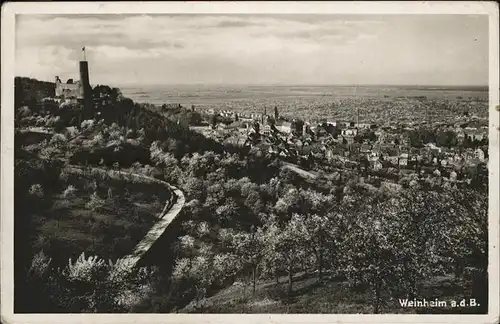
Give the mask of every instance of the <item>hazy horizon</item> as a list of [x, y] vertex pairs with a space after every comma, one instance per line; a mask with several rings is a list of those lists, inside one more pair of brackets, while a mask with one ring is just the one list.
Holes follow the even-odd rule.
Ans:
[[123, 86], [154, 85], [295, 85], [351, 85], [484, 86], [488, 85], [488, 15], [347, 15], [343, 14], [285, 15], [274, 14], [176, 15], [102, 15], [19, 15], [16, 19], [16, 74], [39, 79], [52, 81], [56, 75], [65, 80], [78, 77], [78, 61], [83, 58], [81, 49], [85, 46], [92, 84], [114, 84]]
[[175, 86], [236, 86], [234, 87], [243, 86], [275, 86], [279, 87], [282, 86], [286, 87], [297, 86], [324, 87], [395, 87], [423, 87], [452, 88], [470, 87], [479, 88], [488, 88], [489, 84], [461, 84], [457, 85], [449, 84], [450, 85], [442, 84], [372, 84], [350, 84], [306, 83], [235, 83], [231, 84], [227, 83], [180, 83], [158, 84], [131, 84], [115, 84], [116, 86], [131, 87], [139, 87], [143, 86], [152, 87]]
[[[116, 87], [136, 88], [139, 87], [161, 87], [184, 86], [224, 86], [228, 87], [235, 86], [233, 87], [248, 86], [272, 86], [281, 87], [279, 86], [287, 87], [298, 86], [321, 87], [425, 87], [448, 88], [489, 88], [489, 84], [463, 84], [455, 85], [451, 84], [447, 85], [445, 84], [360, 84], [336, 84], [332, 83], [330, 84], [325, 83], [321, 84], [309, 83], [298, 84], [300, 83], [235, 83], [231, 84], [227, 83], [171, 83], [159, 84], [137, 83], [122, 83], [124, 84], [111, 83], [107, 84], [103, 83], [94, 83], [90, 80], [91, 85], [95, 86], [98, 85], [104, 85]], [[35, 78], [36, 80], [44, 82], [54, 82], [54, 80], [43, 79]], [[30, 76], [18, 75], [15, 77], [24, 77], [31, 78]], [[61, 80], [65, 82], [66, 78]]]

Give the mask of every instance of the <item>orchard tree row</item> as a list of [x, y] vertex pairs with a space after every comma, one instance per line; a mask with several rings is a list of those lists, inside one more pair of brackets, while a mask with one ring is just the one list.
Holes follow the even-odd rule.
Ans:
[[192, 295], [198, 300], [237, 280], [249, 284], [253, 293], [261, 280], [278, 280], [282, 275], [287, 277], [287, 292], [292, 294], [294, 275], [305, 272], [315, 272], [320, 281], [332, 276], [340, 277], [348, 281], [351, 286], [368, 286], [373, 292], [373, 309], [376, 313], [392, 298], [414, 298], [420, 296], [420, 285], [423, 279], [439, 275], [453, 274], [458, 277], [473, 272], [475, 289], [484, 293], [487, 264], [487, 194], [470, 189], [437, 188], [433, 190], [409, 189], [394, 193], [382, 191], [364, 192], [346, 186], [340, 196], [310, 186], [306, 188], [299, 183], [291, 184], [285, 178], [275, 177], [266, 182], [258, 184], [245, 177], [238, 176], [244, 169], [241, 161], [222, 158], [210, 152], [185, 157], [178, 162], [171, 155], [152, 148], [152, 159], [168, 174], [174, 174], [188, 201], [182, 212], [183, 230], [178, 242], [178, 256], [172, 279], [191, 291]]

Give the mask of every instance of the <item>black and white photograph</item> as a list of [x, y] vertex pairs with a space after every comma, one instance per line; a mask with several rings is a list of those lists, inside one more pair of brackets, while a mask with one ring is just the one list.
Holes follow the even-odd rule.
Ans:
[[142, 314], [133, 321], [150, 322], [146, 314], [248, 314], [285, 315], [324, 314], [324, 322], [343, 322], [335, 316], [391, 314], [394, 322], [409, 321], [404, 316], [423, 321], [420, 315], [433, 314], [469, 322], [491, 323], [498, 318], [498, 161], [499, 155], [498, 4], [491, 2], [435, 2], [450, 10], [437, 11], [431, 2], [398, 3], [358, 3], [356, 9], [348, 10], [350, 4], [291, 2], [230, 2], [78, 4], [65, 3], [11, 4], [2, 7], [2, 42], [9, 37], [2, 49], [2, 322], [17, 323], [16, 314], [44, 316], [51, 314]]

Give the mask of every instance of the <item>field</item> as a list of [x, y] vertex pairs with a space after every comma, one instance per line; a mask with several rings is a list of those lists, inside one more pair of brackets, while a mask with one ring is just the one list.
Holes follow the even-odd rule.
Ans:
[[34, 252], [42, 250], [51, 255], [55, 255], [54, 259], [66, 261], [70, 258], [75, 259], [83, 252], [90, 255], [97, 255], [105, 259], [110, 259], [114, 260], [131, 252], [136, 244], [140, 241], [156, 221], [168, 198], [169, 194], [163, 186], [154, 184], [127, 183], [119, 180], [110, 180], [98, 181], [73, 175], [62, 181], [65, 188], [62, 192], [51, 192], [45, 199], [50, 202], [46, 208], [33, 213], [29, 219], [35, 229], [35, 236], [30, 238], [34, 240], [33, 247]]

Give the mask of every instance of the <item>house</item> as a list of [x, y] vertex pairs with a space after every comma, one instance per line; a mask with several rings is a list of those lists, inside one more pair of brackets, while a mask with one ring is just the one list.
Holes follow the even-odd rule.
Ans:
[[432, 159], [432, 163], [436, 165], [439, 164], [441, 164], [441, 159], [437, 157], [433, 157]]
[[353, 128], [346, 128], [341, 130], [341, 135], [345, 137], [352, 137], [356, 136], [358, 132], [357, 129]]
[[273, 154], [278, 154], [278, 150], [273, 146], [269, 146], [268, 149], [268, 153]]
[[330, 160], [334, 159], [335, 154], [334, 154], [333, 150], [329, 149], [330, 150], [326, 150], [325, 156], [327, 159], [327, 160], [331, 161]]
[[276, 128], [281, 132], [287, 133], [291, 133], [291, 123], [289, 122], [284, 122], [280, 124], [282, 125], [276, 125]]
[[378, 171], [382, 169], [383, 167], [382, 163], [378, 160], [370, 162], [371, 164], [371, 166], [374, 171]]
[[464, 158], [461, 154], [457, 153], [456, 153], [451, 157], [453, 162], [459, 162], [463, 160]]
[[353, 144], [354, 142], [354, 136], [346, 136], [344, 137], [349, 145]]
[[352, 122], [342, 121], [337, 121], [336, 124], [336, 126], [343, 129], [348, 128], [350, 127], [351, 123]]
[[403, 166], [407, 166], [408, 164], [408, 154], [406, 153], [404, 153], [399, 156], [399, 165]]
[[359, 123], [355, 124], [355, 127], [359, 129], [369, 129], [371, 128], [371, 124], [367, 123]]
[[349, 145], [349, 150], [354, 153], [359, 153], [361, 148], [361, 144], [357, 143], [353, 143]]
[[220, 123], [217, 125], [217, 129], [220, 130], [224, 130], [228, 128], [227, 125], [223, 124], [224, 123]]
[[271, 133], [271, 127], [269, 125], [265, 125], [262, 129], [262, 133], [265, 135], [270, 135]]
[[384, 144], [386, 145], [381, 145], [381, 146], [380, 150], [382, 154], [392, 156], [398, 156], [399, 154], [399, 150], [395, 145], [389, 144]]
[[326, 124], [329, 125], [336, 127], [337, 125], [337, 121], [332, 120], [328, 120], [327, 119]]
[[368, 144], [362, 144], [360, 150], [361, 153], [369, 153], [371, 150], [371, 146]]
[[367, 159], [370, 161], [375, 161], [379, 160], [380, 156], [380, 153], [376, 152], [371, 152], [367, 154]]
[[465, 137], [465, 132], [460, 128], [456, 130], [455, 131], [457, 138], [457, 139], [460, 143], [464, 141]]
[[399, 156], [385, 156], [384, 160], [388, 161], [389, 162], [394, 165], [398, 165], [399, 161]]
[[484, 132], [480, 130], [479, 130], [476, 128], [468, 127], [464, 129], [465, 136], [469, 138], [472, 141], [480, 141], [487, 137], [486, 136]]
[[409, 136], [403, 135], [401, 135], [399, 140], [401, 145], [406, 146], [410, 146], [410, 140]]
[[372, 152], [379, 154], [382, 152], [382, 145], [379, 143], [375, 143], [372, 147]]
[[485, 158], [485, 154], [483, 150], [479, 148], [477, 148], [474, 152], [474, 154], [475, 158], [479, 159], [482, 162], [484, 162]]
[[344, 151], [345, 152], [348, 152], [348, 149], [345, 147], [341, 145], [333, 145], [335, 146], [331, 146], [327, 151], [331, 151], [333, 155], [345, 155]]
[[436, 146], [436, 145], [432, 143], [429, 143], [424, 146], [428, 148], [429, 148], [431, 152], [436, 152], [441, 153], [442, 149], [441, 148]]
[[302, 135], [305, 136], [306, 136], [311, 133], [311, 128], [309, 127], [311, 127], [309, 122], [305, 122], [305, 123], [302, 129]]

